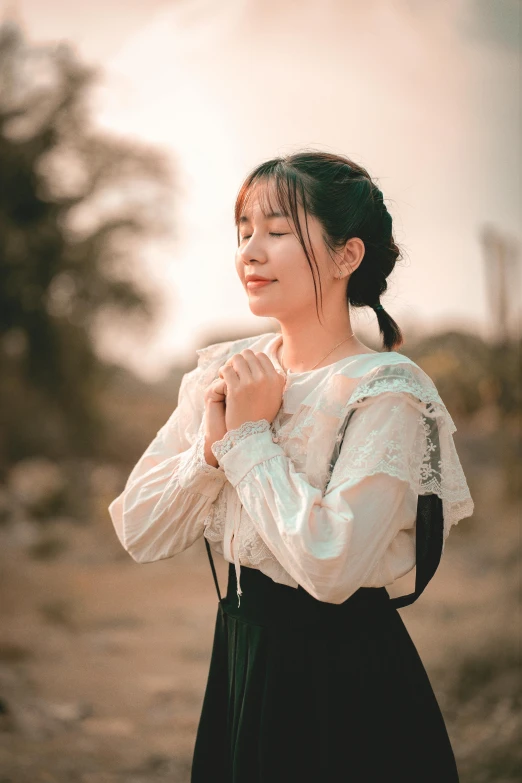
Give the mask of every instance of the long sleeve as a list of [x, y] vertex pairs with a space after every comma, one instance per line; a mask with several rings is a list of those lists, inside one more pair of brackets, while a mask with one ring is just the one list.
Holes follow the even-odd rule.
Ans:
[[[193, 389], [199, 373], [198, 368], [182, 376], [177, 407], [167, 422], [159, 431], [133, 468], [120, 495], [110, 503], [109, 512], [117, 535], [122, 545], [136, 562], [143, 563], [169, 558], [191, 546], [204, 530], [204, 522], [226, 479], [223, 469], [208, 464], [204, 457], [204, 440], [205, 418], [199, 394]], [[198, 432], [191, 445], [189, 438], [190, 432]]]
[[268, 421], [247, 422], [214, 444], [212, 450], [265, 544], [296, 582], [319, 600], [337, 604], [343, 602], [360, 587], [400, 530], [412, 527], [415, 517], [414, 489], [416, 476], [422, 470], [423, 448], [419, 449], [419, 436], [425, 438], [421, 415], [406, 393], [378, 395], [369, 404], [355, 411], [346, 432], [341, 451], [325, 493], [308, 482], [305, 475], [296, 471], [294, 464], [278, 443], [274, 442]]

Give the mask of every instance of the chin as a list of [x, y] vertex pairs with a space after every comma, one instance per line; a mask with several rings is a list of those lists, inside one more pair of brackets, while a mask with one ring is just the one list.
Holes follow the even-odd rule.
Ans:
[[273, 311], [269, 307], [261, 305], [260, 303], [256, 303], [250, 302], [249, 304], [250, 310], [253, 314], [257, 316], [268, 317], [275, 317]]

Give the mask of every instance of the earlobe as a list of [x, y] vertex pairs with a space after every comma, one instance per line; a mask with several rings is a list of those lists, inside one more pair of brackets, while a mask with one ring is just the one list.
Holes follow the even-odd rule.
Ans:
[[344, 258], [342, 263], [348, 267], [350, 275], [359, 267], [360, 263], [361, 264], [365, 254], [365, 246], [363, 241], [358, 237], [353, 237], [345, 244]]
[[346, 261], [342, 261], [339, 269], [336, 275], [338, 279], [346, 278], [350, 277], [354, 270], [350, 264]]

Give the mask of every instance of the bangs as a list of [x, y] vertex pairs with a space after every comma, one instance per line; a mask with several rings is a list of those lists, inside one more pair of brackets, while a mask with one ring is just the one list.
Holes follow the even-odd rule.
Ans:
[[298, 226], [298, 203], [306, 209], [304, 202], [304, 191], [298, 198], [297, 191], [299, 184], [294, 173], [285, 168], [283, 163], [276, 160], [257, 168], [245, 181], [241, 188], [236, 201], [234, 213], [235, 225], [239, 227], [241, 218], [246, 216], [252, 200], [257, 196], [260, 208], [265, 218], [278, 212]]
[[[247, 211], [254, 197], [258, 196], [259, 206], [266, 219], [275, 213], [279, 213], [287, 218], [291, 226], [292, 231], [298, 238], [306, 253], [308, 246], [313, 258], [314, 256], [309, 233], [307, 216], [310, 211], [302, 175], [292, 167], [286, 165], [282, 159], [274, 159], [263, 164], [255, 169], [245, 180], [240, 190], [235, 204], [234, 215], [239, 244], [239, 230], [241, 218], [248, 216]], [[308, 241], [305, 240], [299, 216], [299, 205], [303, 210]]]

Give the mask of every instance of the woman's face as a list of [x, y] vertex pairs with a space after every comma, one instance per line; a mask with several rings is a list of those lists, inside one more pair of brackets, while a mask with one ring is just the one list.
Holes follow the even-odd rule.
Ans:
[[[317, 318], [313, 278], [311, 270], [291, 219], [283, 215], [264, 216], [258, 200], [261, 190], [272, 186], [259, 182], [250, 198], [246, 211], [240, 216], [239, 231], [240, 241], [235, 260], [237, 272], [249, 298], [250, 309], [256, 315], [275, 318], [282, 321], [305, 317]], [[308, 214], [308, 241], [303, 209], [299, 205], [299, 219], [309, 254], [311, 242], [321, 277], [323, 303], [327, 303], [329, 287], [335, 279], [336, 270], [322, 238], [322, 226], [316, 218]], [[255, 286], [248, 285], [248, 275], [258, 275], [273, 281], [265, 285]], [[270, 203], [277, 204], [275, 193], [270, 190]]]

